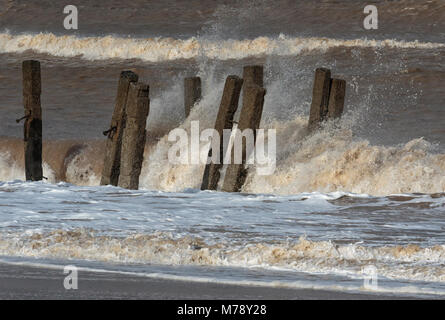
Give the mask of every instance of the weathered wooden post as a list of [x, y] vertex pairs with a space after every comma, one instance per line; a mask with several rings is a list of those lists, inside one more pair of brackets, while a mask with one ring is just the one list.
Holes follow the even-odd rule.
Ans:
[[186, 118], [188, 117], [192, 108], [195, 104], [197, 102], [201, 99], [201, 81], [200, 77], [190, 77], [184, 79], [184, 100], [185, 114]]
[[259, 65], [256, 65], [252, 66], [245, 66], [243, 69], [243, 73], [244, 87], [246, 87], [252, 84], [254, 84], [260, 87], [263, 87], [263, 66]]
[[[256, 138], [256, 129], [258, 129], [260, 124], [265, 92], [257, 91], [263, 87], [263, 66], [259, 65], [254, 65], [252, 66], [245, 66], [243, 69], [243, 106], [241, 111], [240, 120], [237, 128], [241, 132], [246, 129], [252, 129], [253, 131], [254, 141]], [[232, 146], [231, 159], [232, 163], [227, 168], [222, 190], [230, 192], [240, 191], [244, 183], [247, 176], [247, 170], [245, 167], [245, 163], [247, 155], [247, 149], [245, 141], [241, 141], [242, 145], [242, 164], [234, 164], [234, 156], [235, 148]], [[237, 136], [235, 140], [240, 139]]]
[[[243, 105], [238, 126], [239, 131], [238, 134], [243, 132], [244, 130], [249, 129], [253, 130], [253, 146], [255, 145], [256, 135], [256, 131], [259, 127], [263, 110], [264, 98], [266, 91], [265, 89], [253, 84], [244, 87], [243, 92]], [[233, 163], [228, 165], [225, 176], [222, 190], [228, 192], [239, 192], [244, 184], [247, 176], [248, 171], [245, 167], [247, 158], [252, 150], [247, 150], [246, 143], [241, 136], [234, 142], [236, 143], [241, 141], [242, 145], [242, 164], [237, 164]], [[232, 160], [233, 162], [235, 148], [232, 148]]]
[[344, 107], [346, 87], [346, 81], [338, 79], [332, 79], [331, 84], [330, 95], [328, 109], [328, 117], [331, 119], [339, 118], [342, 115]]
[[212, 152], [219, 152], [219, 163], [208, 163], [205, 168], [201, 190], [216, 190], [220, 177], [220, 170], [223, 165], [224, 154], [223, 135], [223, 129], [232, 129], [234, 115], [238, 107], [240, 92], [244, 81], [234, 74], [227, 77], [215, 125], [215, 130], [220, 135], [212, 138], [215, 139], [219, 139], [219, 150], [214, 150], [210, 149], [208, 157], [212, 157]]
[[311, 130], [317, 127], [326, 117], [328, 113], [328, 107], [330, 91], [331, 81], [331, 73], [329, 69], [322, 68], [318, 68], [315, 72], [315, 76], [313, 88], [313, 94], [308, 127], [310, 131]]
[[120, 73], [114, 111], [112, 116], [110, 128], [106, 131], [103, 132], [107, 137], [105, 156], [100, 185], [110, 185], [117, 186], [119, 178], [120, 170], [121, 151], [123, 128], [125, 127], [126, 115], [126, 106], [128, 93], [130, 84], [138, 81], [138, 75], [130, 71], [124, 71]]
[[24, 145], [25, 151], [24, 155], [25, 161], [25, 172], [26, 180], [38, 181], [43, 179], [42, 158], [42, 121], [41, 98], [41, 76], [40, 61], [29, 60], [23, 62], [22, 66], [23, 78], [23, 93], [25, 116], [17, 121], [18, 122], [23, 119], [25, 119], [24, 128]]
[[129, 90], [126, 107], [126, 124], [123, 130], [120, 174], [118, 184], [121, 187], [129, 189], [138, 189], [139, 183], [139, 176], [141, 171], [146, 138], [146, 123], [149, 111], [149, 86], [141, 83], [131, 83]]

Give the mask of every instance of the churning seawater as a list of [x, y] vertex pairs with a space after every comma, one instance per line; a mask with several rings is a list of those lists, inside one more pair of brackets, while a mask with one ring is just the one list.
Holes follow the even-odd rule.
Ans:
[[[50, 265], [74, 264], [80, 267], [166, 278], [271, 286], [344, 290], [373, 290], [414, 295], [445, 294], [445, 85], [445, 62], [445, 1], [376, 1], [381, 12], [380, 29], [372, 33], [362, 30], [363, 1], [265, 1], [229, 2], [224, 5], [185, 1], [166, 1], [162, 5], [139, 0], [123, 7], [121, 1], [79, 1], [81, 27], [75, 34], [62, 30], [63, 8], [51, 5], [51, 1], [0, 1], [0, 182], [0, 260], [5, 262]], [[199, 192], [204, 166], [169, 164], [167, 133], [178, 126], [189, 131], [191, 121], [199, 120], [201, 130], [213, 127], [226, 75], [241, 74], [243, 65], [264, 64], [266, 95], [261, 128], [277, 130], [277, 169], [272, 176], [260, 176], [252, 166], [242, 193]], [[148, 138], [138, 192], [112, 187], [98, 187], [105, 147], [101, 132], [109, 127], [120, 70], [133, 69], [150, 87], [150, 112], [147, 124]], [[22, 128], [13, 121], [23, 115], [21, 92], [21, 61], [32, 58], [42, 61], [43, 94], [44, 170], [45, 182], [24, 182]], [[325, 124], [319, 131], [310, 134], [306, 131], [314, 68], [329, 67], [334, 75], [348, 81], [344, 118]], [[182, 78], [193, 75], [202, 76], [203, 98], [184, 119]], [[378, 289], [363, 289], [364, 269], [372, 265], [378, 274]], [[206, 156], [208, 146], [203, 142], [200, 152]], [[48, 19], [60, 15], [61, 21]]]
[[[179, 279], [304, 288], [317, 288], [358, 291], [363, 289], [363, 271], [371, 265], [378, 270], [379, 291], [412, 294], [444, 294], [445, 271], [443, 267], [445, 259], [443, 208], [445, 204], [445, 194], [397, 195], [378, 197], [340, 192], [326, 193], [302, 193], [290, 196], [263, 194], [206, 192], [190, 189], [180, 193], [170, 193], [159, 191], [130, 191], [114, 187], [81, 187], [64, 183], [52, 184], [14, 181], [0, 184], [0, 199], [2, 214], [0, 218], [0, 253], [7, 262], [27, 261], [46, 265], [66, 263], [92, 269], [100, 269]], [[19, 261], [14, 256], [22, 257]]]

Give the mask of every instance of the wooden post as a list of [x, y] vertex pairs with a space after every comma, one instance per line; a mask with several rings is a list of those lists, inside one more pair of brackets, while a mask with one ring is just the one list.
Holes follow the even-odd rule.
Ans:
[[332, 79], [331, 85], [329, 102], [328, 109], [328, 118], [332, 119], [341, 117], [344, 107], [345, 96], [346, 86], [346, 81], [338, 79]]
[[243, 69], [243, 73], [244, 87], [246, 87], [252, 84], [254, 84], [260, 87], [263, 87], [263, 66], [257, 65], [255, 66], [245, 66]]
[[106, 145], [104, 164], [100, 184], [103, 185], [110, 185], [117, 186], [119, 178], [122, 138], [123, 128], [125, 127], [126, 115], [126, 104], [130, 83], [138, 82], [138, 75], [130, 71], [123, 71], [120, 75], [115, 103], [115, 106], [111, 121], [110, 128], [102, 133], [108, 137]]
[[315, 77], [314, 81], [312, 102], [310, 112], [309, 125], [308, 123], [309, 130], [316, 128], [326, 117], [328, 113], [328, 107], [330, 91], [331, 77], [331, 73], [329, 69], [322, 68], [318, 68], [315, 72]]
[[188, 117], [192, 108], [195, 104], [195, 103], [201, 99], [201, 81], [200, 77], [190, 77], [184, 79], [184, 100], [185, 114], [186, 118]]
[[224, 154], [223, 135], [223, 129], [232, 129], [234, 115], [238, 107], [239, 97], [243, 82], [243, 80], [233, 74], [227, 77], [215, 125], [215, 130], [218, 132], [219, 136], [212, 139], [219, 138], [220, 142], [220, 151], [209, 149], [209, 157], [211, 157], [213, 152], [219, 152], [219, 163], [208, 163], [205, 168], [201, 190], [216, 190], [220, 177], [220, 170], [223, 165]]
[[[22, 66], [23, 78], [23, 93], [25, 116], [21, 119], [26, 119], [24, 125], [24, 145], [25, 151], [24, 155], [25, 161], [25, 172], [26, 180], [38, 181], [43, 179], [42, 158], [42, 121], [41, 98], [41, 76], [40, 61], [29, 60], [23, 62]], [[20, 118], [17, 122], [21, 120]]]
[[123, 131], [121, 157], [121, 165], [118, 186], [129, 189], [138, 189], [139, 183], [139, 176], [141, 171], [146, 138], [146, 123], [149, 111], [149, 86], [141, 83], [131, 83], [129, 90], [126, 107], [126, 125]]
[[[249, 86], [243, 88], [243, 106], [241, 111], [240, 120], [238, 125], [239, 133], [247, 129], [253, 130], [254, 144], [256, 139], [256, 131], [259, 127], [263, 109], [265, 92], [267, 91], [263, 88], [252, 84]], [[242, 139], [242, 164], [233, 164], [228, 165], [225, 176], [222, 190], [228, 192], [239, 192], [244, 184], [247, 176], [248, 171], [245, 167], [246, 160], [248, 156], [247, 151], [253, 151], [251, 150], [246, 150], [246, 144]], [[234, 148], [232, 148], [232, 161], [234, 158]]]

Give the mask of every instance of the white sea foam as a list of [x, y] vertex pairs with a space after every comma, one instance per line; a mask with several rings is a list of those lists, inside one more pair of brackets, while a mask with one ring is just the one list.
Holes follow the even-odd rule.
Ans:
[[254, 39], [236, 40], [210, 40], [203, 38], [176, 39], [172, 38], [149, 38], [145, 39], [121, 38], [113, 36], [95, 37], [59, 36], [49, 33], [15, 35], [3, 32], [0, 36], [0, 53], [21, 53], [27, 50], [63, 57], [71, 57], [80, 56], [85, 59], [92, 60], [117, 59], [138, 59], [155, 62], [202, 57], [221, 60], [246, 58], [252, 56], [277, 55], [287, 56], [313, 51], [324, 51], [328, 49], [339, 47], [384, 48], [423, 49], [432, 49], [445, 47], [444, 43], [432, 43], [416, 41], [357, 39], [349, 40], [322, 38], [305, 38], [280, 36], [276, 38], [260, 37]]
[[[369, 265], [376, 266], [379, 276], [400, 286], [404, 281], [413, 281], [413, 292], [421, 290], [422, 282], [432, 283], [431, 290], [445, 282], [445, 248], [442, 235], [443, 221], [442, 216], [445, 199], [443, 195], [416, 195], [404, 194], [381, 198], [341, 192], [325, 193], [305, 193], [289, 196], [265, 194], [235, 194], [192, 190], [182, 193], [169, 193], [158, 191], [133, 191], [112, 187], [92, 187], [76, 186], [65, 183], [21, 182], [0, 183], [0, 255], [19, 258], [94, 261], [110, 265], [146, 265], [258, 269], [262, 275], [252, 280], [270, 282], [275, 272], [289, 273], [283, 279], [284, 284], [293, 282], [295, 273], [324, 275], [335, 283], [336, 276], [353, 280], [362, 279], [362, 269]], [[183, 274], [196, 278], [197, 274], [184, 272]], [[215, 281], [226, 279], [218, 275]], [[315, 286], [324, 284], [316, 281]]]
[[390, 279], [438, 282], [445, 283], [445, 245], [423, 248], [416, 245], [399, 246], [367, 247], [355, 244], [337, 245], [329, 241], [310, 241], [302, 237], [295, 243], [260, 243], [251, 242], [238, 246], [228, 243], [217, 243], [210, 245], [201, 239], [190, 237], [177, 238], [168, 233], [136, 234], [125, 237], [104, 236], [96, 234], [94, 230], [77, 229], [72, 231], [56, 230], [47, 233], [36, 232], [26, 236], [12, 233], [0, 238], [0, 255], [58, 259], [91, 260], [116, 263], [145, 263], [165, 265], [183, 265], [258, 268], [272, 270], [295, 271], [309, 273], [335, 274], [355, 278], [361, 278], [363, 268], [371, 264], [377, 268], [379, 275]]
[[19, 165], [16, 161], [13, 160], [8, 152], [0, 152], [0, 181], [26, 180], [25, 179], [25, 173], [23, 167]]
[[[353, 137], [352, 130], [348, 128], [347, 116], [339, 127], [334, 123], [309, 136], [306, 131], [307, 117], [297, 116], [291, 121], [264, 123], [262, 127], [277, 129], [277, 169], [272, 175], [258, 175], [254, 166], [250, 169], [243, 191], [253, 193], [266, 193], [287, 195], [298, 194], [305, 192], [328, 192], [345, 191], [359, 194], [382, 195], [413, 193], [440, 193], [445, 191], [445, 154], [435, 153], [431, 144], [421, 138], [412, 140], [399, 146], [384, 146], [372, 145], [366, 140]], [[165, 137], [155, 144], [147, 146], [140, 178], [140, 187], [144, 189], [180, 192], [189, 188], [199, 189], [202, 181], [204, 165], [178, 165], [170, 163], [168, 159], [168, 150], [174, 144]], [[64, 174], [66, 181], [79, 185], [99, 185], [100, 169], [96, 162], [101, 162], [100, 156], [87, 147], [67, 161]], [[189, 130], [192, 119], [200, 119], [201, 128], [212, 127], [214, 113], [202, 106], [217, 103], [217, 92], [207, 96], [197, 105], [189, 118], [179, 127]], [[24, 180], [24, 172], [23, 165], [15, 160], [6, 152], [1, 152], [0, 157], [0, 181]], [[54, 168], [44, 161], [44, 175], [53, 183], [58, 180]], [[201, 157], [207, 156], [208, 142], [202, 142], [200, 146]]]
[[[299, 112], [287, 114], [284, 121], [277, 120], [283, 110], [295, 110], [294, 106], [299, 103], [301, 97], [291, 95], [283, 88], [282, 79], [278, 78], [267, 83], [262, 129], [277, 129], [277, 170], [270, 176], [258, 176], [254, 167], [250, 172], [243, 191], [259, 193], [293, 194], [316, 191], [324, 192], [345, 191], [378, 195], [419, 192], [432, 193], [445, 191], [445, 155], [434, 153], [432, 145], [422, 139], [415, 139], [402, 145], [389, 147], [370, 144], [367, 140], [354, 137], [354, 125], [360, 112], [345, 114], [340, 121], [330, 123], [312, 135], [306, 134], [307, 117], [300, 114], [306, 106], [297, 105]], [[183, 40], [166, 38], [148, 39], [117, 38], [112, 36], [81, 38], [73, 36], [56, 36], [52, 34], [18, 35], [2, 33], [0, 37], [0, 52], [21, 52], [29, 49], [67, 57], [82, 55], [84, 59], [137, 58], [149, 61], [158, 61], [205, 56], [215, 59], [243, 58], [252, 55], [291, 55], [310, 50], [323, 50], [339, 46], [354, 47], [367, 47], [412, 48], [431, 49], [445, 46], [439, 43], [428, 43], [387, 40], [381, 41], [360, 39], [354, 40], [279, 37], [275, 38], [262, 37], [250, 40], [210, 40], [195, 38]], [[168, 162], [168, 151], [172, 144], [164, 136], [156, 145], [147, 145], [140, 181], [140, 188], [177, 192], [190, 188], [199, 188], [202, 180], [204, 165], [174, 165]], [[191, 121], [200, 120], [200, 129], [213, 128], [224, 80], [213, 75], [212, 66], [204, 62], [199, 73], [203, 80], [203, 97], [180, 127], [189, 130]], [[98, 185], [103, 157], [90, 148], [81, 149], [69, 159], [65, 159], [64, 171], [50, 176], [57, 177], [78, 185]], [[147, 131], [158, 131], [181, 120], [178, 110], [182, 110], [181, 88], [178, 84], [152, 99]], [[0, 159], [0, 181], [23, 180], [22, 166], [3, 152]], [[203, 156], [207, 155], [208, 143], [202, 143], [200, 151]], [[46, 171], [54, 170], [60, 164], [55, 164], [53, 169], [46, 165]]]
[[[297, 116], [294, 121], [265, 123], [263, 127], [277, 129], [277, 168], [273, 175], [257, 175], [255, 168], [251, 169], [242, 191], [258, 193], [295, 194], [303, 192], [319, 191], [323, 192], [346, 191], [376, 195], [385, 195], [399, 193], [412, 193], [416, 192], [433, 193], [445, 191], [445, 154], [434, 154], [431, 144], [421, 138], [412, 140], [403, 145], [390, 147], [371, 145], [367, 140], [354, 138], [345, 118], [342, 126], [346, 129], [339, 129], [334, 123], [311, 135], [306, 134], [307, 117]], [[199, 188], [202, 180], [204, 165], [175, 165], [168, 162], [167, 153], [172, 144], [165, 137], [146, 153], [139, 185], [144, 188], [179, 192], [187, 187]], [[190, 119], [196, 118], [205, 123], [206, 118], [198, 105], [194, 114], [181, 127], [190, 130]], [[206, 143], [201, 143], [201, 153], [207, 154]], [[208, 102], [203, 99], [202, 104]]]
[[[15, 161], [8, 152], [0, 152], [0, 181], [25, 180], [24, 166]], [[44, 162], [42, 163], [43, 175], [46, 181], [52, 183], [56, 182], [55, 172], [48, 163]]]

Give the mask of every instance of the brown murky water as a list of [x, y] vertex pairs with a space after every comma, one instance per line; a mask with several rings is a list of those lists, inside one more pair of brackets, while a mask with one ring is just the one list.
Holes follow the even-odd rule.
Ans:
[[[52, 1], [0, 0], [0, 182], [0, 198], [0, 256], [9, 261], [37, 261], [50, 264], [72, 259], [85, 267], [212, 281], [246, 281], [258, 285], [284, 285], [341, 290], [362, 290], [362, 269], [369, 264], [378, 268], [381, 291], [418, 295], [427, 294], [443, 295], [444, 272], [445, 112], [445, 1], [373, 1], [379, 9], [379, 30], [363, 30], [363, 8], [369, 1], [236, 1], [131, 1], [72, 1], [79, 9], [79, 31], [63, 30], [63, 5]], [[204, 165], [172, 165], [166, 157], [171, 144], [165, 134], [178, 127], [190, 130], [191, 121], [200, 120], [200, 130], [213, 126], [226, 75], [241, 75], [244, 64], [264, 64], [266, 95], [261, 128], [277, 130], [277, 166], [273, 175], [261, 176], [251, 169], [242, 193], [199, 192]], [[150, 87], [150, 112], [147, 124], [148, 135], [139, 192], [110, 187], [98, 187], [106, 141], [101, 132], [109, 127], [119, 73], [127, 69], [135, 71]], [[41, 60], [44, 149], [44, 173], [48, 182], [24, 183], [22, 125], [14, 121], [23, 115], [21, 79], [21, 61], [28, 59]], [[306, 129], [315, 67], [329, 67], [335, 76], [348, 81], [344, 118], [308, 136]], [[198, 74], [203, 80], [203, 97], [186, 120], [184, 115], [182, 78]]]

